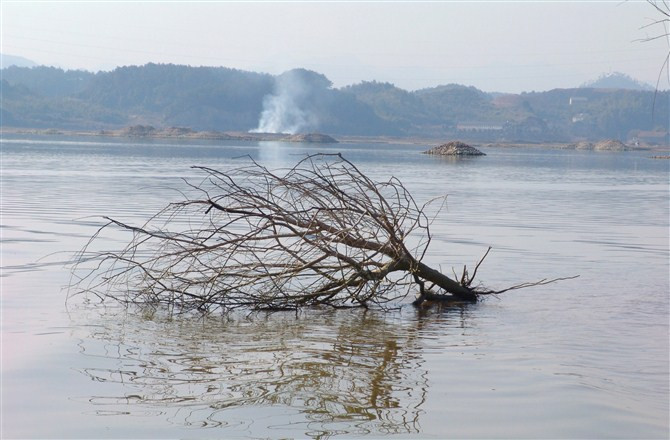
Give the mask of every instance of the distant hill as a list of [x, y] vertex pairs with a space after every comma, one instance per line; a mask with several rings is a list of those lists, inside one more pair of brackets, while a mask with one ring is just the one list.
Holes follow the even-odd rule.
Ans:
[[95, 75], [76, 97], [87, 102], [116, 111], [137, 115], [138, 119], [131, 123], [149, 123], [153, 125], [176, 125], [189, 127], [199, 130], [219, 129], [224, 130], [246, 130], [256, 125], [262, 106], [262, 100], [265, 95], [271, 92], [273, 80], [270, 75], [247, 72], [226, 68], [194, 67], [166, 64], [149, 64], [142, 66], [131, 66], [121, 67], [109, 72], [101, 72]]
[[[3, 69], [1, 112], [3, 125], [17, 127], [91, 129], [117, 129], [128, 126], [151, 125], [159, 129], [175, 126], [204, 131], [250, 131], [292, 134], [318, 132], [334, 135], [393, 136], [415, 136], [487, 142], [494, 141], [525, 141], [534, 142], [596, 140], [611, 138], [624, 141], [635, 138], [642, 132], [661, 138], [668, 129], [670, 92], [616, 87], [621, 85], [622, 76], [602, 78], [586, 87], [517, 94], [486, 93], [474, 87], [450, 84], [414, 91], [406, 91], [392, 84], [373, 81], [337, 88], [322, 74], [304, 69], [294, 69], [277, 76], [221, 67], [195, 67], [167, 64], [147, 64], [142, 66], [126, 66], [107, 72], [66, 71], [56, 68], [40, 66], [30, 68], [13, 66]], [[623, 78], [630, 86], [631, 78]]]
[[0, 68], [5, 68], [10, 66], [27, 67], [32, 67], [38, 65], [35, 62], [26, 58], [18, 56], [0, 53]]
[[633, 90], [648, 91], [655, 90], [654, 86], [637, 80], [625, 74], [617, 72], [601, 75], [598, 79], [587, 82], [581, 85], [580, 88], [618, 89]]
[[59, 68], [42, 66], [36, 66], [28, 68], [15, 65], [2, 69], [2, 78], [12, 84], [19, 84], [26, 87], [35, 93], [45, 96], [52, 97], [59, 97], [72, 96], [83, 91], [89, 84], [96, 74], [81, 70], [69, 70], [65, 71]]
[[379, 117], [392, 122], [404, 130], [408, 130], [414, 124], [418, 123], [422, 125], [440, 123], [441, 121], [426, 108], [422, 99], [415, 94], [396, 87], [392, 84], [373, 81], [369, 82], [365, 82], [345, 87], [341, 91], [352, 95], [357, 100], [369, 106]]
[[[321, 74], [303, 69], [296, 69], [277, 76], [221, 67], [194, 67], [179, 65], [150, 63], [146, 65], [121, 67], [109, 72], [66, 71], [49, 67], [20, 68], [13, 66], [3, 70], [3, 92], [11, 93], [14, 99], [2, 99], [4, 122], [19, 126], [49, 127], [114, 128], [126, 125], [148, 124], [159, 127], [174, 126], [190, 127], [196, 130], [247, 131], [259, 128], [263, 114], [267, 119], [283, 121], [285, 125], [277, 127], [283, 132], [316, 131], [333, 134], [376, 135], [386, 134], [401, 135], [402, 131], [391, 122], [377, 115], [373, 109], [350, 94], [332, 88], [331, 82]], [[54, 110], [59, 104], [64, 111]]]
[[495, 105], [493, 96], [475, 88], [456, 84], [450, 84], [408, 92], [389, 83], [373, 82], [362, 82], [362, 83], [342, 88], [345, 92], [353, 94], [357, 99], [371, 106], [380, 117], [393, 121], [409, 135], [438, 135], [442, 132], [455, 130], [459, 124], [490, 125], [501, 125], [510, 118], [507, 113], [499, 111]]

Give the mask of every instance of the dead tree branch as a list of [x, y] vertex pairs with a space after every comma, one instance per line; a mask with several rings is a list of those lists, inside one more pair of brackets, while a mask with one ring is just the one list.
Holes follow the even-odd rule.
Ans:
[[404, 186], [395, 177], [383, 182], [374, 182], [341, 155], [318, 154], [307, 157], [288, 170], [272, 171], [253, 161], [248, 165], [226, 172], [197, 166], [206, 176], [200, 184], [190, 186], [197, 196], [168, 206], [140, 228], [112, 219], [102, 228], [115, 227], [130, 232], [133, 240], [119, 252], [95, 253], [85, 248], [79, 256], [80, 269], [91, 261], [96, 262], [76, 284], [79, 292], [93, 291], [98, 296], [130, 304], [165, 305], [183, 310], [230, 310], [241, 307], [255, 309], [290, 309], [319, 304], [341, 307], [383, 305], [403, 298], [419, 286], [421, 298], [425, 295], [424, 282], [431, 282], [444, 295], [466, 301], [476, 301], [479, 296], [498, 292], [474, 288], [465, 268], [460, 281], [452, 279], [421, 262], [431, 239], [425, 205], [419, 206]]

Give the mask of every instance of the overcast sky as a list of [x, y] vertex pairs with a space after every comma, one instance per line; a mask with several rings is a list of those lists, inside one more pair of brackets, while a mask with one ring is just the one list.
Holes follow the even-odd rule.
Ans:
[[[303, 67], [323, 73], [338, 87], [366, 80], [386, 81], [410, 90], [450, 83], [472, 85], [487, 91], [518, 92], [577, 86], [604, 73], [618, 71], [654, 85], [670, 46], [667, 37], [648, 42], [638, 41], [662, 33], [660, 26], [643, 27], [660, 17], [645, 1], [555, 2], [247, 2], [40, 2], [2, 0], [1, 5], [2, 53], [26, 57], [41, 64], [98, 71], [125, 65], [141, 65], [149, 62], [230, 67], [276, 74], [295, 67]], [[666, 74], [660, 88], [669, 88]]]

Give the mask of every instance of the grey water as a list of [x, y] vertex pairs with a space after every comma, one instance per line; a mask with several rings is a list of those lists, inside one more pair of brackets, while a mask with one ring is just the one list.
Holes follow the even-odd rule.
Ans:
[[[278, 143], [152, 140], [2, 135], [2, 188], [2, 363], [1, 438], [382, 438], [667, 438], [669, 434], [669, 202], [669, 160], [653, 160], [646, 151], [616, 153], [529, 148], [485, 148], [486, 157], [451, 160], [419, 154], [432, 145], [350, 144], [320, 145]], [[425, 262], [450, 273], [475, 264], [490, 245], [493, 249], [477, 274], [488, 287], [502, 287], [540, 279], [580, 275], [577, 279], [505, 293], [476, 304], [417, 310], [409, 305], [393, 311], [320, 309], [289, 313], [196, 317], [120, 308], [77, 297], [65, 302], [71, 273], [67, 263], [104, 222], [103, 215], [140, 225], [168, 202], [180, 200], [185, 178], [196, 183], [201, 177], [193, 164], [226, 169], [244, 164], [249, 156], [270, 168], [283, 168], [312, 152], [340, 152], [375, 180], [400, 179], [420, 203], [448, 193], [447, 204], [431, 224], [433, 237]], [[106, 236], [102, 244], [119, 248], [129, 236]]]

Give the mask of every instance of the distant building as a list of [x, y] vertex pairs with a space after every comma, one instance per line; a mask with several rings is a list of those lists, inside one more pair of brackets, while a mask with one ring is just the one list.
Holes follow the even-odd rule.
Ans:
[[582, 104], [588, 102], [588, 98], [584, 97], [570, 97], [569, 100], [569, 105], [572, 106], [577, 104], [578, 103]]

